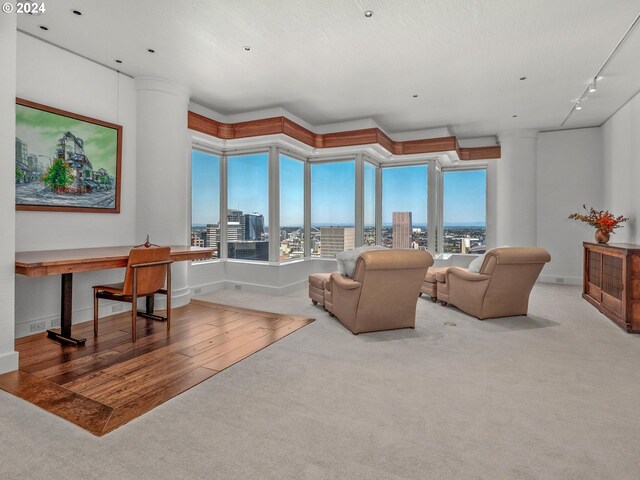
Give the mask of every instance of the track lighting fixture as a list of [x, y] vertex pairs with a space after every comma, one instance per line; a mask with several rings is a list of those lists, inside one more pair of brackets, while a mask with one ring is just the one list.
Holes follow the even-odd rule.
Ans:
[[594, 78], [592, 83], [591, 84], [589, 88], [589, 92], [592, 93], [596, 92], [597, 88], [597, 78]]

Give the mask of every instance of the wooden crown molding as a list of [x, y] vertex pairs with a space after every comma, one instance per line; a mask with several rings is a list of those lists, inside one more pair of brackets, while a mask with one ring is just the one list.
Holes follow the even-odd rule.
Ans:
[[277, 134], [285, 134], [314, 148], [326, 148], [373, 144], [376, 143], [394, 155], [403, 155], [427, 153], [438, 153], [456, 150], [461, 160], [483, 160], [501, 158], [501, 146], [471, 147], [460, 147], [455, 136], [404, 141], [394, 141], [378, 128], [371, 128], [321, 134], [317, 134], [283, 116], [235, 123], [222, 123], [190, 111], [188, 111], [188, 128], [203, 133], [222, 139], [234, 139]]

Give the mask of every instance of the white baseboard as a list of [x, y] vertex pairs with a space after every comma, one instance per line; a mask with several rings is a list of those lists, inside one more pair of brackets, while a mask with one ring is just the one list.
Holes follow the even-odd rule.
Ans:
[[1, 374], [17, 370], [18, 368], [18, 361], [19, 355], [17, 351], [13, 351], [0, 355], [0, 374]]
[[[35, 334], [44, 332], [50, 328], [60, 328], [60, 316], [58, 312], [54, 314], [33, 319], [25, 320], [16, 323], [15, 328], [15, 337], [19, 338]], [[129, 303], [101, 300], [99, 304], [99, 318], [130, 311], [131, 307]], [[172, 307], [177, 308], [185, 305], [189, 303], [192, 289], [187, 287], [172, 291]], [[72, 324], [77, 324], [93, 320], [93, 306], [82, 308], [74, 309], [72, 313]], [[155, 308], [161, 310], [166, 308], [166, 297], [160, 295], [156, 297]], [[140, 300], [139, 306], [145, 300]]]
[[306, 286], [308, 282], [307, 279], [282, 286], [274, 286], [244, 282], [226, 281], [223, 280], [206, 284], [202, 284], [191, 288], [192, 295], [200, 295], [226, 289], [231, 290], [237, 290], [274, 296], [281, 296]]
[[551, 284], [568, 285], [581, 286], [583, 281], [582, 277], [565, 276], [555, 275], [539, 275], [538, 282], [542, 283]]
[[226, 289], [226, 283], [223, 279], [219, 281], [214, 282], [192, 286], [191, 287], [191, 296], [206, 294]]

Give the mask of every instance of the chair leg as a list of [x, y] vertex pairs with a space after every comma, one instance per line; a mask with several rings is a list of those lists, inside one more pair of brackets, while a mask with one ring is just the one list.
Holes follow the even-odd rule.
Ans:
[[132, 342], [135, 343], [137, 335], [137, 327], [136, 323], [137, 319], [137, 269], [132, 269], [134, 270], [133, 274], [132, 297], [132, 307], [131, 311], [132, 319]]
[[98, 312], [99, 302], [97, 294], [98, 294], [97, 290], [95, 288], [94, 290], [94, 300], [93, 305], [94, 315], [93, 320], [94, 332], [94, 336], [98, 336]]
[[171, 289], [171, 266], [170, 263], [167, 267], [167, 281], [166, 279], [167, 287], [167, 310], [166, 314], [167, 322], [167, 332], [171, 331], [170, 330], [171, 324], [171, 294], [172, 296]]

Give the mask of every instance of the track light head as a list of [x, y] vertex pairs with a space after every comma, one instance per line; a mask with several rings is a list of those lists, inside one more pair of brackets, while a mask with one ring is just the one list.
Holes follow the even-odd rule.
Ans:
[[594, 79], [589, 88], [589, 92], [592, 93], [596, 92], [597, 88], [597, 78], [594, 78]]

